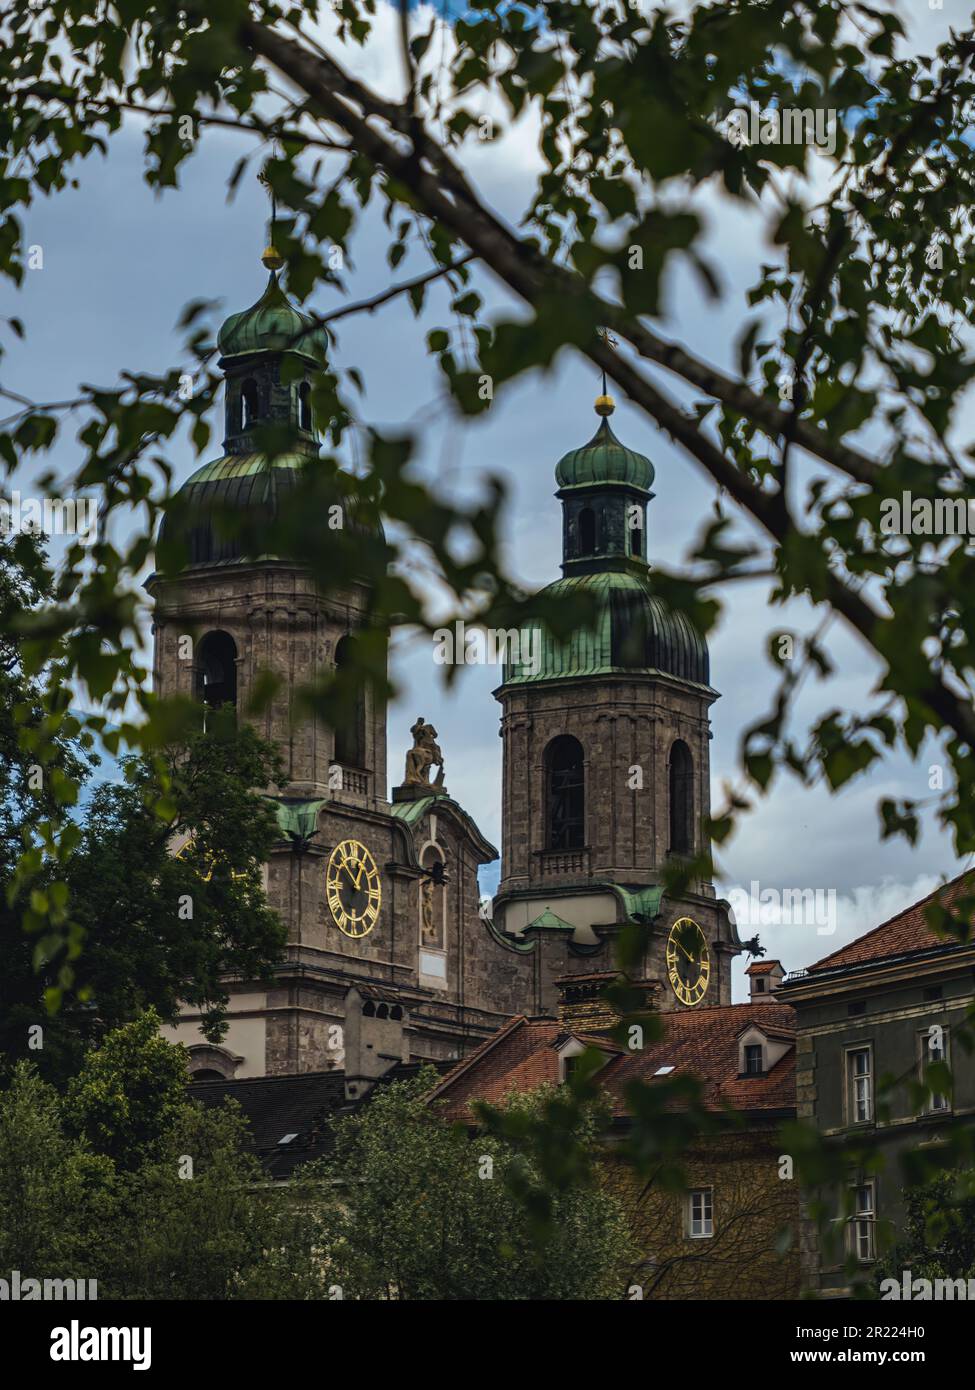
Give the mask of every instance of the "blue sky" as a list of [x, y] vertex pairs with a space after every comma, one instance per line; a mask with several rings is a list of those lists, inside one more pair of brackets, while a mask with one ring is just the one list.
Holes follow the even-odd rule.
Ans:
[[[186, 168], [182, 189], [156, 196], [141, 181], [141, 137], [135, 128], [112, 141], [111, 155], [83, 167], [81, 188], [38, 203], [27, 221], [28, 241], [44, 248], [44, 269], [27, 273], [23, 291], [0, 290], [0, 313], [16, 313], [26, 322], [27, 342], [12, 346], [3, 371], [4, 385], [41, 399], [61, 399], [83, 381], [111, 385], [121, 369], [159, 371], [181, 361], [176, 321], [185, 302], [201, 297], [222, 299], [227, 313], [255, 301], [266, 279], [260, 260], [267, 208], [256, 182], [246, 180], [233, 204], [226, 201], [225, 181], [245, 143], [231, 133], [214, 132]], [[428, 327], [450, 320], [442, 293], [432, 314], [418, 325], [405, 301], [396, 300], [376, 315], [342, 323], [337, 364], [361, 366], [367, 381], [364, 416], [379, 425], [416, 427], [421, 437], [421, 464], [428, 477], [455, 496], [471, 496], [488, 470], [503, 474], [513, 495], [507, 529], [510, 567], [525, 584], [542, 585], [558, 576], [560, 518], [553, 473], [560, 455], [591, 437], [598, 381], [593, 368], [571, 353], [562, 354], [551, 373], [523, 377], [474, 424], [455, 418], [421, 344]], [[928, 825], [918, 847], [879, 842], [876, 804], [881, 795], [925, 796], [932, 753], [914, 764], [897, 757], [835, 797], [779, 780], [721, 858], [722, 884], [836, 888], [840, 904], [839, 930], [826, 942], [810, 928], [763, 929], [762, 938], [790, 969], [805, 965], [914, 900], [959, 869], [945, 835]], [[390, 780], [399, 781], [411, 724], [420, 712], [439, 729], [448, 788], [499, 846], [500, 754], [495, 668], [468, 667], [448, 694], [425, 639], [398, 642], [392, 670], [402, 690], [388, 717]], [[771, 613], [760, 584], [730, 591], [721, 625], [712, 639], [712, 682], [724, 693], [713, 709], [712, 773], [715, 803], [723, 780], [735, 776], [740, 730], [766, 710], [774, 680], [764, 650], [770, 626], [809, 629], [815, 619], [803, 605]], [[708, 244], [727, 290], [721, 304], [705, 302], [697, 281], [679, 272], [669, 279], [665, 331], [713, 361], [731, 368], [744, 314], [743, 291], [774, 252], [758, 240], [755, 223], [740, 211], [711, 207]], [[648, 554], [662, 565], [677, 565], [716, 499], [713, 485], [638, 413], [621, 403], [613, 422], [619, 437], [654, 460], [657, 481], [649, 515]], [[809, 684], [799, 704], [807, 719], [836, 703], [854, 707], [866, 700], [877, 673], [856, 642], [836, 623], [827, 640], [838, 673], [828, 690]], [[521, 206], [533, 167], [530, 130], [481, 155], [474, 169], [482, 190], [509, 216]], [[382, 289], [389, 281], [380, 229], [369, 223], [358, 238], [348, 281], [353, 298]], [[946, 0], [944, 11], [920, 15], [927, 33], [961, 22], [965, 8]], [[56, 464], [68, 471], [77, 457], [69, 429], [57, 447]], [[181, 479], [196, 466], [189, 448], [170, 456]], [[335, 293], [320, 293], [312, 303], [323, 312], [339, 304]], [[958, 433], [971, 439], [975, 413], [969, 407]], [[499, 290], [481, 281], [493, 304], [502, 303]], [[395, 274], [404, 279], [415, 266], [407, 260]], [[382, 64], [371, 55], [364, 73]]]

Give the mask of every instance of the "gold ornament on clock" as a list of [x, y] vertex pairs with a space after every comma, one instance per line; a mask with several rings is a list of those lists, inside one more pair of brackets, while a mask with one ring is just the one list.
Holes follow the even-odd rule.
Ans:
[[349, 937], [362, 938], [372, 931], [378, 919], [382, 900], [381, 877], [373, 857], [368, 849], [357, 840], [347, 839], [336, 845], [330, 856], [325, 874], [326, 897], [333, 919], [340, 930]]
[[682, 917], [673, 924], [668, 937], [666, 951], [666, 962], [669, 982], [679, 1002], [692, 1008], [704, 999], [709, 985], [711, 968], [710, 950], [706, 936], [701, 927], [691, 917]]

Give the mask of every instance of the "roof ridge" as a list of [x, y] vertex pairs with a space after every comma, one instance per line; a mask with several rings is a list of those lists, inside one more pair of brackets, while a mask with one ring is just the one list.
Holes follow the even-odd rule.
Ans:
[[305, 1080], [327, 1077], [344, 1076], [344, 1070], [337, 1067], [325, 1070], [276, 1074], [268, 1075], [225, 1078], [207, 1078], [203, 1080], [194, 1080], [191, 1075], [189, 1084], [200, 1086], [251, 1083], [260, 1083]]
[[945, 880], [928, 894], [905, 907], [862, 935], [857, 937], [811, 965], [807, 970], [813, 970], [824, 966], [831, 960], [854, 945], [868, 941], [874, 936], [908, 914], [922, 908], [939, 894], [959, 883], [964, 879], [975, 874], [975, 866], [971, 866], [949, 880]]

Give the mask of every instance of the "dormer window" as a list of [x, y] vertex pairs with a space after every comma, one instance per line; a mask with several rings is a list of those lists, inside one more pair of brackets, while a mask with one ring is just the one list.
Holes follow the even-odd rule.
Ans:
[[790, 1030], [765, 1028], [753, 1021], [743, 1028], [737, 1037], [738, 1055], [738, 1074], [742, 1077], [756, 1077], [768, 1075], [795, 1045], [794, 1036]]
[[599, 1066], [605, 1065], [619, 1049], [610, 1044], [605, 1044], [600, 1040], [568, 1034], [556, 1048], [559, 1061], [559, 1084], [567, 1083], [577, 1067], [581, 1056], [588, 1050], [595, 1048], [600, 1054]]

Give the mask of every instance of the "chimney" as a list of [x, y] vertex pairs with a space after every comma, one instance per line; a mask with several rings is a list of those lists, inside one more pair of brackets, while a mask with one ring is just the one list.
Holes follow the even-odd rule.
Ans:
[[[566, 1031], [588, 1034], [609, 1033], [620, 1021], [620, 1015], [603, 995], [604, 988], [622, 978], [615, 970], [594, 973], [563, 976], [556, 981], [559, 993], [558, 1018]], [[657, 981], [644, 980], [637, 982], [626, 982], [629, 988], [639, 990], [643, 1001], [634, 1012], [654, 1010], [659, 985]]]
[[750, 988], [749, 1003], [759, 1003], [780, 1002], [775, 996], [785, 976], [785, 972], [780, 961], [776, 959], [765, 961], [756, 959], [746, 970]]
[[409, 1020], [406, 1009], [393, 992], [367, 987], [360, 988], [352, 987], [345, 997], [344, 1044], [345, 1093], [347, 1101], [357, 1101], [369, 1092], [378, 1078], [402, 1061], [408, 1060], [408, 1045], [405, 1030]]

